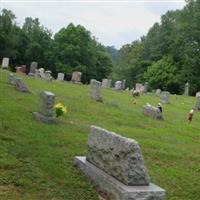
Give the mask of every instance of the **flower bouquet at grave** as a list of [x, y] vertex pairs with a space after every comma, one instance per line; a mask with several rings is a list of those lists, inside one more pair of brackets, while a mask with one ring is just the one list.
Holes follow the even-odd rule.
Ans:
[[61, 116], [66, 113], [67, 113], [67, 108], [64, 104], [60, 103], [59, 103], [55, 105], [54, 106], [54, 107], [57, 119], [59, 116]]

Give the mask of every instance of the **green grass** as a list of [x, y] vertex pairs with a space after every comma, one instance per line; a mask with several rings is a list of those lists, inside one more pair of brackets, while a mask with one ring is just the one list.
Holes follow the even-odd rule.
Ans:
[[[143, 152], [144, 157], [152, 182], [167, 190], [167, 200], [200, 200], [200, 113], [195, 113], [193, 122], [189, 125], [187, 122], [187, 115], [189, 111], [195, 104], [195, 97], [171, 96], [171, 104], [164, 106], [164, 121], [157, 121], [143, 115], [142, 110], [142, 106], [147, 102], [157, 105], [159, 98], [151, 94], [138, 97], [137, 104], [133, 104], [133, 100], [128, 91], [118, 92], [106, 88], [102, 92], [104, 103], [100, 103], [92, 101], [89, 96], [89, 87], [84, 85], [74, 85], [61, 82], [48, 83], [43, 80], [36, 79], [29, 77], [22, 77], [24, 81], [30, 89], [31, 93], [22, 93], [18, 91], [12, 86], [7, 83], [8, 72], [0, 70], [0, 95], [0, 183], [0, 199], [25, 200], [29, 199], [56, 200], [64, 199], [69, 200], [97, 200], [98, 198], [93, 185], [88, 182], [78, 169], [74, 166], [73, 161], [74, 156], [79, 155], [85, 155], [89, 126], [93, 124], [107, 129], [128, 137], [136, 139], [139, 143]], [[47, 125], [34, 120], [32, 112], [37, 111], [39, 92], [45, 90], [49, 90], [56, 94], [56, 102], [63, 102], [68, 108], [68, 114], [60, 118], [60, 122], [55, 125]]]

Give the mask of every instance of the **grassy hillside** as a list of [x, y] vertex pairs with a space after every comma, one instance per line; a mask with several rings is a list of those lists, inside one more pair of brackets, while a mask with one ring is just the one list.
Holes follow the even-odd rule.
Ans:
[[[32, 93], [21, 93], [12, 86], [7, 83], [8, 72], [0, 70], [0, 89], [1, 93], [0, 102], [0, 197], [1, 200], [37, 199], [47, 200], [58, 200], [62, 199], [71, 200], [94, 200], [98, 199], [93, 187], [73, 164], [73, 157], [77, 155], [85, 155], [86, 151], [86, 144], [89, 126], [92, 124], [97, 125], [125, 136], [136, 139], [139, 143], [142, 149], [146, 165], [147, 165], [152, 182], [167, 190], [168, 200], [200, 200], [200, 112], [195, 114], [192, 124], [187, 124], [187, 115], [189, 111], [195, 104], [195, 97], [171, 96], [171, 104], [164, 106], [164, 121], [157, 121], [143, 115], [142, 110], [142, 106], [147, 102], [151, 103], [156, 105], [160, 100], [154, 95], [144, 95], [137, 100], [137, 105], [133, 104], [133, 100], [128, 91], [118, 92], [106, 88], [102, 92], [104, 103], [100, 103], [92, 101], [89, 96], [89, 87], [58, 82], [49, 83], [43, 80], [36, 79], [29, 77], [22, 77], [24, 81], [28, 86]], [[37, 111], [39, 92], [45, 90], [49, 90], [56, 94], [56, 102], [63, 102], [68, 108], [68, 114], [60, 118], [60, 123], [55, 125], [47, 125], [34, 120], [32, 114], [33, 111]]]

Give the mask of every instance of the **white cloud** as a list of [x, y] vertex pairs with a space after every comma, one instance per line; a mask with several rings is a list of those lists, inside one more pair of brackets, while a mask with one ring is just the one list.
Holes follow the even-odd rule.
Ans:
[[75, 24], [80, 24], [84, 26], [91, 31], [94, 36], [101, 42], [105, 45], [115, 45], [117, 48], [124, 44], [140, 38], [140, 36], [145, 35], [150, 27], [156, 22], [160, 20], [160, 15], [165, 13], [169, 9], [173, 9], [182, 8], [184, 5], [184, 3], [148, 3], [126, 2], [94, 3], [75, 3], [57, 2], [59, 3], [51, 2], [23, 2], [19, 3], [9, 2], [4, 1], [2, 4], [4, 8], [11, 9], [15, 13], [18, 22], [22, 25], [22, 24], [26, 16], [37, 17], [40, 19], [41, 24], [50, 29], [55, 33], [61, 28], [67, 26], [71, 21]]

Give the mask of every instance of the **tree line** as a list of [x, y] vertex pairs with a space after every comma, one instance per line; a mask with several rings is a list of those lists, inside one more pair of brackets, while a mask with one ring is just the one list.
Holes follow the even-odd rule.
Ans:
[[51, 70], [55, 78], [58, 72], [64, 72], [68, 78], [73, 71], [82, 71], [82, 80], [84, 83], [88, 83], [92, 77], [99, 80], [108, 76], [112, 70], [112, 61], [104, 46], [97, 42], [97, 40], [92, 36], [90, 32], [80, 25], [75, 26], [75, 25], [71, 23], [66, 27], [60, 29], [53, 37], [51, 31], [41, 25], [38, 18], [27, 17], [22, 27], [18, 26], [16, 20], [15, 15], [9, 10], [3, 9], [0, 18], [0, 59], [6, 57], [10, 57], [10, 65], [13, 71], [17, 65], [27, 65], [27, 71], [29, 71], [30, 63], [34, 61], [38, 62], [39, 67]]
[[[190, 0], [182, 10], [169, 11], [161, 17], [161, 23], [155, 23], [148, 32], [146, 36], [142, 36], [139, 40], [134, 41], [130, 44], [126, 44], [118, 51], [115, 49], [110, 47], [108, 51], [115, 62], [112, 75], [115, 79], [126, 79], [129, 86], [133, 86], [137, 82], [148, 82], [151, 89], [159, 88], [163, 90], [167, 90], [172, 93], [181, 94], [183, 93], [185, 83], [190, 82], [190, 94], [193, 95], [200, 90], [200, 0]], [[115, 54], [119, 54], [116, 59]]]

